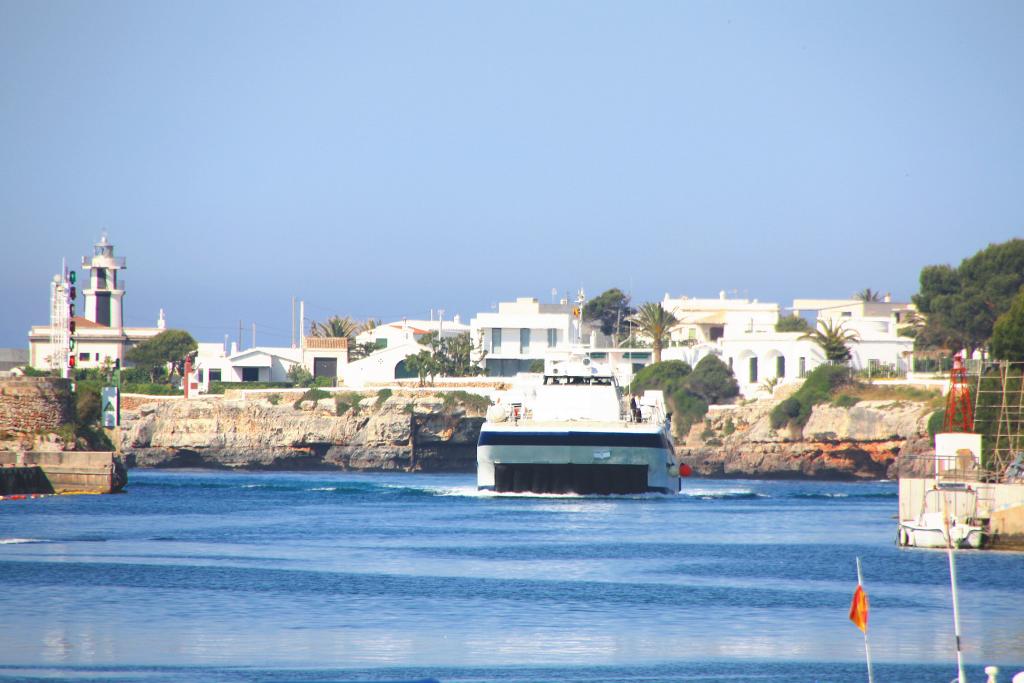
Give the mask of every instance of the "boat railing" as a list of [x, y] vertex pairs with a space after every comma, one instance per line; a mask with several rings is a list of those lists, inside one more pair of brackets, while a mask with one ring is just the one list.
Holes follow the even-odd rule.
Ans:
[[982, 469], [972, 455], [958, 455], [950, 456], [930, 454], [922, 455], [901, 455], [898, 460], [897, 468], [898, 476], [902, 478], [935, 478], [940, 481], [963, 482], [969, 482], [988, 481], [989, 473]]

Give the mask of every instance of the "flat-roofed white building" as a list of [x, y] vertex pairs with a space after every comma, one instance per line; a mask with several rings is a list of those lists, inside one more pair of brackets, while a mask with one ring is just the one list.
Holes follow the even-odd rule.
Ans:
[[332, 385], [339, 383], [348, 362], [348, 339], [343, 337], [304, 337], [300, 347], [268, 347], [258, 346], [240, 351], [233, 342], [229, 350], [221, 343], [199, 343], [190, 378], [191, 387], [201, 392], [207, 391], [210, 382], [244, 383], [249, 382], [289, 382], [288, 372], [296, 365], [301, 365], [316, 378], [327, 378]]
[[471, 336], [479, 352], [483, 352], [483, 364], [489, 376], [513, 376], [520, 372], [526, 372], [535, 361], [542, 361], [550, 351], [567, 351], [573, 343], [573, 306], [565, 301], [557, 304], [543, 304], [533, 297], [521, 297], [512, 302], [500, 302], [495, 312], [478, 313], [470, 322]]

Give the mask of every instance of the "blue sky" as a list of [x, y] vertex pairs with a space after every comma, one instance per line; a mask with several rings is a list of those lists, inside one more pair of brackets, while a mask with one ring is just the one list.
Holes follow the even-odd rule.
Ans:
[[502, 300], [584, 287], [593, 296], [612, 286], [630, 290], [637, 302], [672, 295], [715, 296], [719, 290], [785, 303], [798, 296], [843, 297], [866, 286], [909, 298], [926, 263], [955, 263], [988, 244], [1024, 234], [1024, 40], [1024, 4], [1013, 2], [464, 2], [0, 2], [0, 219], [6, 264], [0, 271], [0, 346], [24, 346], [29, 325], [48, 322], [48, 283], [64, 256], [77, 263], [105, 228], [127, 263], [126, 323], [152, 325], [161, 306], [172, 324], [210, 342], [257, 322], [260, 344], [290, 342], [291, 297], [305, 298], [309, 317], [426, 317], [433, 307], [468, 318]]

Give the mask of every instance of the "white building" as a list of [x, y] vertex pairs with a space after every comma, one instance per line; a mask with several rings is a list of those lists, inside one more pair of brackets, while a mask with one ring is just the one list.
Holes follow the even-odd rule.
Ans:
[[300, 347], [254, 347], [240, 351], [233, 342], [229, 351], [222, 343], [199, 343], [189, 380], [191, 388], [201, 392], [207, 392], [210, 382], [244, 383], [249, 382], [289, 382], [288, 372], [296, 365], [301, 365], [316, 378], [327, 378], [331, 385], [338, 384], [348, 362], [347, 338], [315, 337], [304, 337]]
[[[826, 360], [820, 347], [800, 332], [777, 332], [775, 327], [780, 317], [779, 305], [741, 299], [727, 299], [723, 291], [718, 299], [666, 298], [661, 304], [683, 322], [672, 333], [669, 347], [663, 351], [663, 360], [681, 359], [695, 366], [707, 354], [716, 354], [732, 368], [743, 396], [750, 397], [765, 393], [766, 383], [774, 379], [779, 383], [795, 382]], [[911, 366], [913, 339], [898, 336], [899, 323], [912, 308], [891, 302], [869, 303], [851, 300], [794, 300], [793, 311], [797, 316], [810, 311], [833, 324], [842, 323], [843, 329], [858, 333], [859, 341], [849, 343], [852, 367], [857, 370], [871, 367], [890, 366], [897, 371], [906, 371]]]
[[437, 320], [403, 320], [382, 324], [360, 333], [356, 336], [356, 342], [360, 344], [373, 343], [378, 350], [390, 348], [410, 342], [418, 342], [425, 336], [432, 332], [443, 338], [451, 338], [470, 331], [470, 326], [462, 323], [459, 315], [455, 315], [451, 321]]
[[[114, 256], [114, 248], [104, 233], [96, 244], [91, 258], [83, 257], [82, 268], [88, 272], [88, 281], [82, 283], [81, 300], [72, 301], [73, 305], [81, 304], [82, 316], [72, 316], [75, 329], [71, 335], [72, 353], [78, 368], [95, 368], [117, 361], [124, 363], [126, 354], [132, 346], [155, 336], [167, 328], [162, 309], [155, 327], [125, 327], [123, 323], [123, 300], [125, 293], [125, 282], [121, 273], [126, 267], [125, 258]], [[51, 341], [53, 331], [50, 325], [38, 325], [31, 328], [29, 334], [29, 364], [36, 368], [56, 368], [65, 362], [62, 352], [54, 347]], [[56, 289], [51, 286], [51, 298], [56, 295]], [[55, 306], [51, 300], [51, 310]]]
[[541, 304], [536, 298], [522, 297], [513, 302], [499, 302], [497, 312], [479, 313], [470, 322], [471, 336], [479, 351], [484, 353], [483, 364], [489, 376], [513, 376], [520, 372], [526, 372], [535, 361], [542, 361], [547, 353], [554, 351], [567, 351], [573, 343], [573, 306], [564, 301], [558, 304]]

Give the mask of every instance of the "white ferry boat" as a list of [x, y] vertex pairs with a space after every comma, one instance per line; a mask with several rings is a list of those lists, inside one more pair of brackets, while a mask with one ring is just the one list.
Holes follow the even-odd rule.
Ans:
[[488, 418], [481, 430], [478, 443], [478, 489], [503, 493], [598, 494], [673, 493], [679, 491], [680, 477], [670, 431], [671, 422], [661, 391], [646, 391], [639, 397], [624, 396], [611, 369], [579, 352], [562, 361], [546, 359], [544, 375], [522, 375], [508, 396], [488, 411]]

